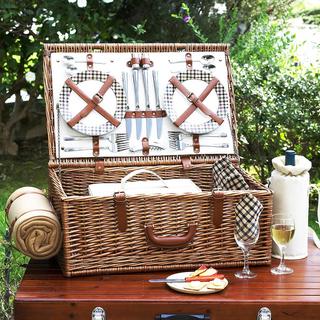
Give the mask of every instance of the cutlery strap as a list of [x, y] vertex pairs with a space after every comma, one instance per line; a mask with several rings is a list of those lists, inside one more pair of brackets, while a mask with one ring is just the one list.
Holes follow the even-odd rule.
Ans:
[[91, 53], [89, 53], [86, 55], [87, 69], [89, 70], [93, 69], [93, 57]]
[[99, 136], [92, 136], [92, 141], [93, 149], [92, 147], [93, 151], [93, 156], [97, 157], [97, 155], [98, 157], [100, 152], [99, 143]]
[[187, 52], [185, 55], [186, 64], [186, 68], [187, 70], [191, 70], [192, 68], [192, 57], [191, 53]]
[[[186, 121], [186, 120], [197, 108], [197, 106], [193, 104], [191, 104], [176, 120], [174, 123], [175, 125], [179, 127], [182, 123]], [[205, 100], [210, 93], [216, 86], [218, 84], [219, 80], [215, 78], [213, 78], [209, 83], [202, 93], [200, 94], [199, 98], [198, 98], [201, 102]]]
[[95, 110], [116, 127], [120, 125], [120, 122], [101, 107], [99, 104], [103, 99], [103, 97], [106, 92], [111, 86], [113, 82], [114, 78], [109, 75], [102, 86], [96, 94], [95, 94], [91, 100], [69, 77], [65, 82], [71, 90], [75, 92], [79, 97], [87, 103], [87, 106], [84, 108], [70, 120], [68, 122], [68, 126], [74, 127], [81, 119], [85, 117], [93, 110]]
[[168, 81], [172, 84], [172, 85], [178, 89], [195, 107], [195, 108], [199, 108], [203, 113], [211, 117], [211, 119], [218, 123], [220, 125], [222, 124], [224, 120], [217, 115], [212, 111], [206, 107], [203, 103], [195, 94], [191, 92], [174, 76]]
[[149, 146], [149, 141], [147, 137], [144, 137], [142, 140], [142, 152], [144, 156], [145, 156], [149, 155], [150, 145]]
[[192, 137], [193, 143], [193, 147], [194, 153], [199, 153], [200, 151], [200, 142], [199, 135], [197, 134], [193, 134]]

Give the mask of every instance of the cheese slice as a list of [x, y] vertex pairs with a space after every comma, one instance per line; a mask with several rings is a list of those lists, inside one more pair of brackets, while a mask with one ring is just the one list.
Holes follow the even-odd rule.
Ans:
[[204, 288], [208, 284], [207, 282], [193, 281], [189, 283], [187, 283], [184, 285], [184, 289], [195, 291], [199, 291]]
[[206, 288], [209, 289], [224, 289], [226, 285], [226, 284], [225, 280], [223, 280], [216, 278], [218, 279], [214, 279], [214, 280], [209, 282], [208, 284], [207, 282]]

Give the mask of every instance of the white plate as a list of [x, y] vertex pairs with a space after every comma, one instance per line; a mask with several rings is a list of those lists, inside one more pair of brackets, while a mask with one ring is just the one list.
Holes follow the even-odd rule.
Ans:
[[[184, 95], [169, 82], [167, 85], [164, 96], [164, 105], [168, 115], [172, 122], [175, 122], [178, 118], [190, 105], [190, 103]], [[198, 98], [213, 78], [213, 77], [210, 73], [200, 70], [187, 70], [176, 75], [177, 79], [191, 92], [193, 92]], [[200, 110], [196, 109], [180, 126], [180, 128], [187, 132], [191, 133], [202, 134], [210, 132], [218, 128], [218, 124]], [[222, 118], [226, 118], [229, 108], [229, 98], [227, 92], [221, 83], [219, 82], [203, 102], [205, 106]]]
[[[174, 290], [184, 293], [201, 295], [202, 294], [207, 294], [219, 292], [225, 289], [225, 288], [228, 284], [228, 282], [226, 278], [223, 279], [223, 280], [225, 284], [223, 288], [219, 289], [209, 289], [205, 287], [200, 290], [194, 290], [186, 289], [183, 287], [187, 284], [185, 283], [167, 283], [168, 286]], [[191, 275], [193, 273], [191, 272], [180, 272], [182, 273], [178, 273], [168, 276], [167, 279], [183, 279]]]
[[[121, 121], [124, 116], [127, 102], [122, 88], [119, 83], [114, 80], [111, 87], [105, 94], [102, 101], [99, 103], [100, 107], [121, 122]], [[89, 114], [76, 124], [73, 128], [81, 133], [92, 136], [99, 136], [110, 132], [116, 128], [106, 119], [93, 109]], [[99, 90], [108, 76], [108, 74], [97, 70], [88, 70], [86, 71], [80, 72], [71, 77], [72, 81], [91, 99]], [[64, 84], [60, 93], [59, 100], [60, 111], [61, 115], [66, 122], [70, 120], [84, 108], [88, 104], [65, 84]]]

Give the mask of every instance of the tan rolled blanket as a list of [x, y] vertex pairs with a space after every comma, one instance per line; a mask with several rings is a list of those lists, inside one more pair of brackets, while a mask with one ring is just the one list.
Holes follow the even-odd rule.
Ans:
[[41, 190], [31, 187], [25, 187], [17, 190], [10, 196], [7, 202], [6, 209], [11, 238], [14, 241], [16, 248], [24, 254], [34, 259], [40, 260], [47, 259], [56, 255], [60, 250], [62, 239], [60, 223], [50, 203]]

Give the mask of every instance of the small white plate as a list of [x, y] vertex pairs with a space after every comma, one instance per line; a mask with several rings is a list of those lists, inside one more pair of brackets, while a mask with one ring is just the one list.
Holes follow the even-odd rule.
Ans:
[[[167, 283], [168, 286], [174, 290], [175, 290], [179, 292], [191, 294], [198, 294], [196, 295], [205, 294], [216, 293], [221, 291], [225, 289], [225, 288], [228, 284], [228, 281], [225, 277], [223, 280], [225, 284], [223, 288], [215, 289], [209, 289], [205, 287], [200, 290], [194, 290], [183, 288], [187, 284], [185, 283]], [[167, 279], [183, 279], [191, 275], [192, 272], [180, 272], [182, 273], [178, 273], [168, 276]]]
[[[180, 116], [190, 105], [190, 103], [184, 95], [169, 82], [166, 87], [163, 101], [168, 116], [171, 120], [174, 123]], [[204, 90], [213, 78], [213, 77], [210, 73], [200, 70], [193, 69], [195, 70], [187, 70], [176, 75], [177, 79], [191, 92], [192, 92], [199, 97]], [[197, 109], [180, 125], [181, 129], [189, 133], [202, 134], [213, 131], [220, 126], [208, 116], [204, 114], [201, 110]], [[208, 108], [222, 118], [226, 118], [229, 111], [229, 96], [223, 85], [219, 81], [203, 102], [206, 106]]]
[[[110, 89], [105, 94], [102, 101], [99, 104], [102, 109], [121, 122], [124, 117], [127, 101], [123, 90], [119, 83], [114, 79]], [[88, 115], [79, 121], [73, 128], [83, 134], [91, 136], [98, 136], [106, 134], [115, 129], [114, 125], [107, 120], [93, 109]], [[71, 77], [71, 79], [90, 99], [98, 92], [108, 76], [108, 74], [97, 70], [86, 70], [78, 73]], [[88, 104], [84, 101], [65, 83], [63, 86], [59, 96], [59, 101], [61, 116], [67, 122], [69, 121], [84, 108]]]

